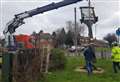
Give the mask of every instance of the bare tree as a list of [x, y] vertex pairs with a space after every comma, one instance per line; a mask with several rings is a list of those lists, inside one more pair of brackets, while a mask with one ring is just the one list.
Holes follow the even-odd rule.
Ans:
[[[79, 43], [80, 37], [80, 36], [84, 34], [85, 29], [83, 24], [77, 22], [76, 25], [76, 32], [75, 29], [75, 23], [71, 21], [67, 21], [66, 24], [66, 28], [68, 31], [69, 32], [73, 33], [72, 34], [72, 38], [75, 45], [75, 35], [77, 35], [77, 43]], [[68, 32], [68, 34], [69, 34], [69, 33]]]
[[[80, 34], [80, 35], [84, 33], [85, 29], [83, 24], [77, 22], [76, 27], [77, 35]], [[70, 31], [75, 33], [75, 26], [74, 22], [70, 21], [67, 21], [66, 24], [66, 28], [69, 32], [70, 29]]]
[[55, 33], [56, 33], [56, 37], [57, 45], [60, 47], [64, 47], [62, 46], [66, 43], [65, 42], [66, 33], [64, 28], [60, 29], [57, 29]]

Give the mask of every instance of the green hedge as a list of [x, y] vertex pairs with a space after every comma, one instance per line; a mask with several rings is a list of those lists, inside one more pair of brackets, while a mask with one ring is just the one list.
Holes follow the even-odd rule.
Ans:
[[53, 70], [51, 71], [59, 69], [64, 69], [65, 68], [67, 59], [66, 59], [64, 51], [60, 49], [55, 49], [57, 48], [54, 49], [51, 51], [50, 62], [49, 70]]

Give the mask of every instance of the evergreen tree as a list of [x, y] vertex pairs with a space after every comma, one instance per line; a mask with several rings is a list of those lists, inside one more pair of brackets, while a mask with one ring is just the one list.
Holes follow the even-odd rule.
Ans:
[[66, 33], [66, 37], [65, 44], [71, 46], [74, 44], [73, 39], [73, 33], [69, 30], [67, 34]]

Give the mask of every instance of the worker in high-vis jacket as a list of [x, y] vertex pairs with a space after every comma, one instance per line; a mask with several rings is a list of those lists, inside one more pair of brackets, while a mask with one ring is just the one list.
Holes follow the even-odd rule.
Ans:
[[112, 49], [112, 58], [111, 56], [112, 59], [114, 72], [117, 73], [118, 68], [120, 71], [120, 48], [117, 43], [114, 43]]

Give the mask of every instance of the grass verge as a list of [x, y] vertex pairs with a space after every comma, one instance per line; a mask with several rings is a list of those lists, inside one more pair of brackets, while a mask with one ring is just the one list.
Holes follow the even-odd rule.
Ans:
[[88, 76], [87, 73], [83, 73], [77, 72], [74, 71], [75, 68], [80, 65], [84, 65], [84, 61], [83, 58], [79, 57], [68, 57], [67, 60], [68, 60], [67, 65], [65, 69], [66, 70], [58, 70], [54, 72], [47, 74], [44, 80], [42, 81], [37, 81], [40, 82], [120, 82], [120, 71], [118, 74], [114, 74], [112, 68], [112, 62], [109, 60], [104, 60], [98, 59], [97, 64], [96, 62], [96, 66], [103, 68], [105, 71], [103, 74], [93, 74], [92, 76]]

